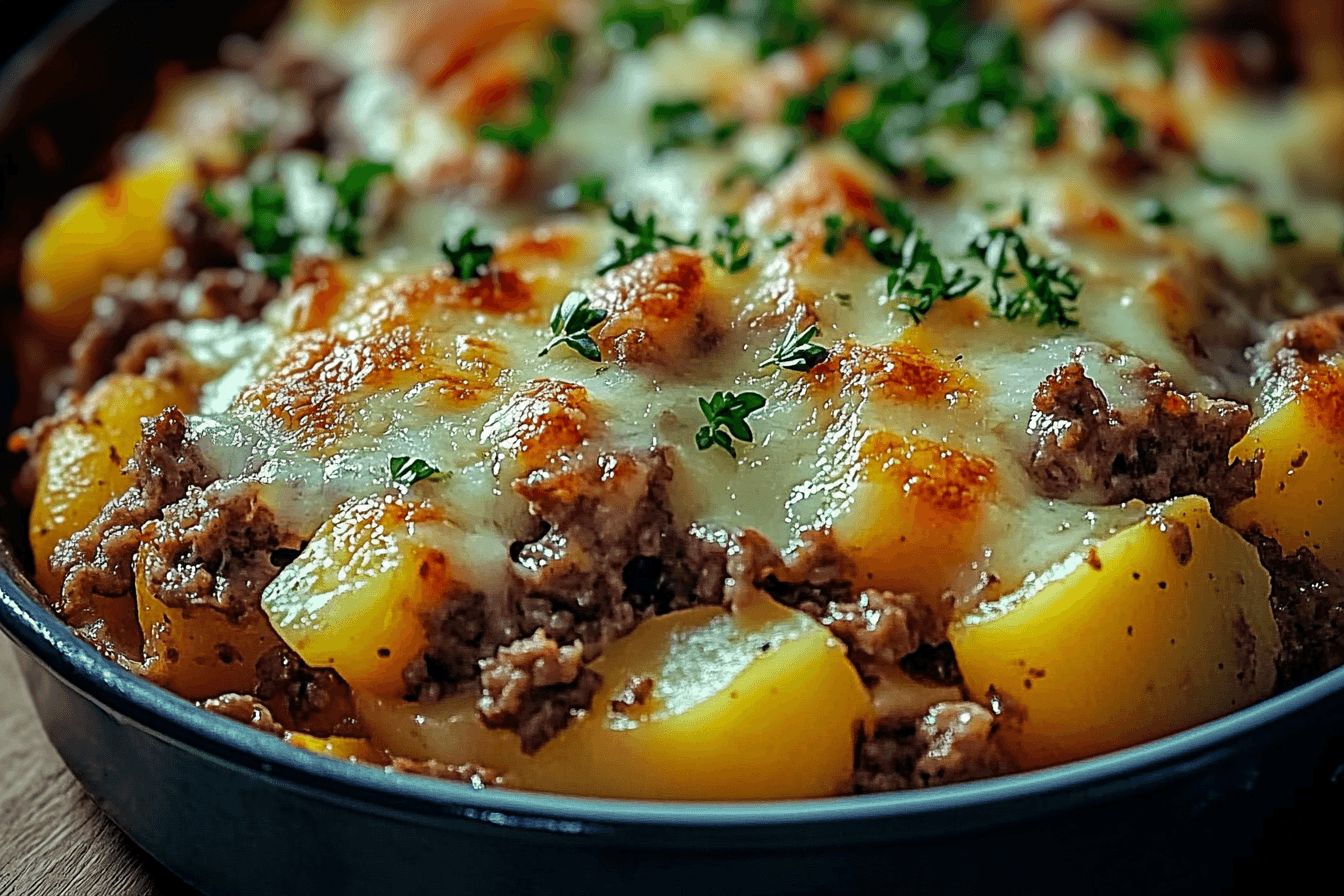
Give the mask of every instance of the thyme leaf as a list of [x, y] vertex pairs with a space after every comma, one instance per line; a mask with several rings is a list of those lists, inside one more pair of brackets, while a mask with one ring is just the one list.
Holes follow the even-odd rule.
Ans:
[[707, 423], [696, 432], [696, 445], [701, 450], [706, 450], [716, 445], [724, 449], [733, 457], [737, 456], [734, 441], [753, 442], [753, 433], [746, 420], [749, 415], [765, 406], [766, 398], [759, 393], [751, 392], [738, 393], [718, 391], [709, 399], [699, 398], [699, 405]]
[[773, 348], [771, 356], [759, 365], [760, 368], [775, 366], [785, 370], [806, 371], [825, 361], [829, 353], [827, 348], [811, 343], [819, 333], [818, 327], [814, 325], [799, 333], [795, 322], [791, 322], [780, 343]]
[[592, 307], [588, 296], [581, 292], [576, 291], [568, 294], [554, 310], [550, 322], [553, 337], [540, 352], [538, 356], [544, 356], [552, 349], [562, 345], [567, 345], [586, 359], [596, 362], [601, 360], [600, 349], [589, 332], [609, 316], [606, 309]]

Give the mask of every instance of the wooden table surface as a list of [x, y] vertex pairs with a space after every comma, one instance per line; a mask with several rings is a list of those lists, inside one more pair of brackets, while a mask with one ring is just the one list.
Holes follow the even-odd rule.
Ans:
[[128, 840], [86, 795], [46, 738], [21, 677], [11, 644], [0, 634], [0, 894], [18, 896], [192, 896], [197, 892], [181, 883]]

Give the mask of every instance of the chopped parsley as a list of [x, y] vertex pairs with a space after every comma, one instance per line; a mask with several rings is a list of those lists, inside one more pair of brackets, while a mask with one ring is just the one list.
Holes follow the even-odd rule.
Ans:
[[608, 42], [619, 50], [643, 49], [658, 35], [681, 31], [691, 19], [704, 14], [724, 14], [727, 8], [727, 0], [614, 0], [603, 3], [601, 22]]
[[1057, 98], [1052, 93], [1047, 93], [1025, 105], [1032, 117], [1032, 147], [1037, 150], [1046, 150], [1054, 147], [1059, 143], [1062, 127], [1061, 123], [1062, 115]]
[[572, 76], [574, 49], [574, 36], [567, 31], [552, 31], [546, 41], [545, 50], [551, 64], [548, 72], [541, 76], [530, 79], [527, 86], [527, 106], [523, 120], [513, 125], [486, 123], [479, 126], [477, 133], [481, 139], [504, 144], [523, 154], [529, 154], [549, 135], [561, 92]]
[[701, 103], [691, 100], [669, 102], [658, 102], [651, 107], [649, 115], [652, 150], [655, 157], [670, 149], [698, 146], [720, 146], [729, 140], [741, 127], [741, 122], [715, 123]]
[[699, 398], [699, 405], [707, 423], [696, 432], [696, 445], [702, 451], [717, 445], [736, 458], [735, 440], [745, 442], [753, 442], [753, 433], [746, 420], [749, 415], [765, 406], [767, 398], [755, 392], [735, 393], [718, 391], [708, 400]]
[[907, 234], [899, 250], [899, 265], [888, 275], [887, 292], [894, 297], [905, 297], [906, 301], [899, 302], [897, 309], [910, 315], [915, 323], [920, 323], [937, 301], [955, 299], [966, 295], [979, 284], [981, 277], [969, 274], [964, 268], [950, 265], [945, 267], [934, 251], [932, 245], [918, 229]]
[[607, 204], [607, 178], [599, 174], [587, 174], [561, 185], [553, 190], [549, 198], [549, 204], [551, 208], [558, 211], [571, 210], [587, 206], [601, 206]]
[[409, 486], [419, 481], [437, 476], [441, 474], [440, 470], [421, 459], [414, 459], [408, 456], [398, 456], [390, 458], [389, 466], [390, 470], [390, 479], [392, 483]]
[[[309, 168], [306, 176], [282, 180], [279, 169], [280, 159], [264, 155], [254, 162], [247, 182], [245, 203], [230, 203], [214, 184], [208, 185], [201, 194], [201, 202], [216, 218], [238, 220], [252, 251], [242, 260], [245, 266], [278, 281], [290, 273], [295, 253], [302, 245], [306, 251], [337, 250], [351, 256], [361, 255], [362, 232], [360, 223], [364, 215], [368, 191], [376, 179], [392, 171], [392, 165], [360, 159], [353, 160], [336, 180], [324, 162]], [[309, 221], [306, 231], [293, 214], [286, 184], [301, 184], [293, 188], [328, 193], [332, 214], [323, 226], [314, 231]], [[302, 156], [292, 157], [297, 165], [304, 164]], [[303, 197], [302, 202], [311, 203], [310, 197]]]
[[951, 186], [956, 180], [956, 175], [952, 172], [936, 157], [928, 156], [920, 163], [920, 171], [924, 184], [931, 190], [937, 191]]
[[1135, 35], [1153, 54], [1166, 77], [1170, 78], [1174, 74], [1176, 46], [1189, 27], [1189, 21], [1179, 0], [1150, 0], [1134, 27]]
[[795, 321], [791, 322], [780, 343], [773, 348], [771, 356], [759, 365], [760, 368], [775, 366], [786, 370], [807, 371], [824, 361], [829, 353], [825, 347], [811, 343], [820, 332], [814, 324], [799, 334]]
[[486, 273], [494, 252], [492, 244], [476, 242], [477, 228], [471, 227], [464, 230], [454, 247], [445, 239], [441, 244], [440, 248], [453, 270], [453, 276], [461, 280], [473, 279]]
[[908, 233], [916, 227], [913, 215], [901, 201], [893, 199], [888, 199], [878, 196], [874, 200], [882, 217], [888, 224], [897, 229], [902, 233]]
[[1140, 148], [1142, 133], [1141, 126], [1137, 119], [1123, 109], [1113, 95], [1100, 91], [1092, 92], [1092, 98], [1096, 104], [1101, 117], [1102, 135], [1114, 137], [1127, 149], [1134, 150]]
[[828, 255], [833, 256], [837, 254], [844, 245], [849, 235], [849, 229], [840, 215], [829, 215], [824, 219], [825, 233], [823, 244], [823, 251]]
[[994, 228], [974, 239], [969, 248], [971, 254], [981, 259], [990, 270], [991, 312], [1010, 321], [1025, 316], [1034, 316], [1038, 325], [1078, 326], [1075, 305], [1083, 285], [1063, 262], [1045, 258], [1030, 251], [1023, 237], [1011, 228]]
[[598, 261], [597, 273], [601, 275], [630, 263], [643, 256], [674, 246], [698, 246], [698, 234], [685, 241], [658, 231], [656, 218], [652, 213], [642, 220], [637, 215], [633, 208], [626, 206], [620, 208], [610, 207], [608, 213], [610, 221], [632, 238], [628, 240], [620, 236], [615, 239], [614, 244]]
[[822, 23], [807, 10], [805, 0], [744, 0], [739, 6], [737, 18], [745, 22], [757, 36], [757, 56], [763, 59], [779, 51], [806, 44], [816, 39], [822, 29]]
[[1217, 186], [1242, 187], [1246, 186], [1245, 182], [1238, 176], [1213, 169], [1202, 162], [1198, 162], [1195, 171], [1198, 177], [1208, 183]]
[[544, 356], [552, 349], [562, 345], [567, 345], [586, 359], [596, 362], [601, 360], [601, 352], [589, 331], [606, 319], [608, 313], [605, 309], [592, 307], [588, 296], [581, 292], [576, 291], [568, 294], [554, 310], [550, 322], [553, 337], [540, 352], [538, 356]]
[[733, 214], [724, 217], [715, 233], [715, 246], [710, 255], [717, 265], [729, 273], [737, 273], [749, 266], [752, 258], [752, 246], [750, 238], [746, 235], [739, 215]]
[[1265, 218], [1268, 237], [1271, 243], [1275, 245], [1292, 245], [1299, 242], [1300, 238], [1288, 219], [1286, 215], [1278, 213], [1268, 213]]
[[265, 147], [270, 134], [270, 129], [266, 127], [254, 127], [241, 130], [237, 134], [239, 148], [245, 159], [250, 159], [260, 154]]
[[1139, 204], [1138, 213], [1141, 219], [1146, 223], [1164, 227], [1171, 226], [1175, 221], [1174, 213], [1166, 203], [1158, 199], [1150, 198], [1144, 200]]

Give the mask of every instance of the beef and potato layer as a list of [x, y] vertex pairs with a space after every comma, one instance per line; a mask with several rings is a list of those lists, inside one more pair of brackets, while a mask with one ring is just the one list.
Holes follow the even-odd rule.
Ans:
[[264, 43], [226, 40], [218, 71], [167, 78], [147, 129], [124, 140], [116, 174], [67, 196], [27, 241], [22, 274], [30, 336], [69, 356], [40, 376], [47, 414], [10, 438], [28, 459], [14, 491], [30, 504], [34, 581], [57, 613], [110, 659], [202, 706], [326, 755], [487, 786], [657, 799], [769, 799], [919, 788], [1043, 767], [1141, 743], [1237, 711], [1344, 662], [1344, 203], [1344, 32], [1315, 3], [750, 0], [300, 0]]

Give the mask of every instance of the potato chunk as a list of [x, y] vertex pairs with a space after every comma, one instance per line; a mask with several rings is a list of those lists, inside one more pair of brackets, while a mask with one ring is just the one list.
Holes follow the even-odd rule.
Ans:
[[287, 743], [334, 759], [351, 762], [379, 763], [385, 761], [385, 757], [367, 739], [341, 736], [319, 737], [303, 733], [290, 731], [285, 733], [284, 739]]
[[49, 213], [24, 245], [21, 275], [27, 305], [38, 322], [56, 337], [74, 338], [89, 315], [92, 299], [108, 274], [131, 276], [156, 266], [172, 240], [164, 217], [170, 196], [177, 188], [194, 180], [187, 159], [175, 154], [153, 166], [119, 172], [100, 183], [81, 187], [66, 195]]
[[981, 523], [983, 504], [997, 488], [993, 461], [931, 441], [878, 431], [868, 436], [860, 447], [861, 478], [853, 490], [852, 498], [831, 523], [836, 539], [851, 550], [863, 586], [914, 592], [932, 598], [946, 588], [955, 568], [977, 551], [976, 533]]
[[515, 733], [487, 730], [475, 717], [472, 698], [452, 698], [432, 706], [364, 699], [359, 714], [377, 742], [397, 754], [455, 764], [475, 762], [501, 773], [516, 787], [548, 791], [614, 797], [658, 799], [762, 799], [825, 796], [845, 792], [850, 784], [856, 731], [872, 722], [869, 696], [842, 647], [827, 630], [804, 615], [767, 601], [730, 616], [716, 607], [685, 610], [646, 621], [630, 635], [613, 643], [591, 667], [604, 676], [591, 708], [532, 756], [523, 754]]
[[1024, 769], [1084, 758], [1161, 737], [1231, 712], [1268, 697], [1273, 690], [1279, 641], [1268, 599], [1270, 582], [1255, 553], [1232, 529], [1214, 519], [1203, 497], [1184, 497], [1153, 508], [1147, 520], [1129, 527], [1083, 555], [1076, 555], [1013, 594], [983, 607], [953, 625], [950, 635], [966, 685], [973, 696], [982, 697], [994, 690], [1022, 713], [1002, 731], [1002, 743]]
[[[253, 610], [237, 619], [217, 609], [206, 606], [170, 607], [161, 602], [146, 583], [143, 560], [137, 559], [135, 584], [138, 619], [144, 638], [144, 657], [141, 671], [150, 680], [188, 699], [199, 700], [231, 693], [250, 693], [256, 684], [256, 665], [262, 655], [281, 644], [263, 614]], [[143, 558], [149, 546], [142, 546], [139, 554]]]
[[425, 537], [441, 519], [429, 506], [394, 496], [374, 496], [348, 501], [319, 529], [303, 552], [266, 588], [261, 604], [281, 638], [311, 666], [334, 668], [353, 689], [396, 697], [405, 691], [401, 674], [406, 665], [426, 648], [426, 637], [419, 615], [448, 592], [449, 565], [444, 554]]
[[132, 479], [121, 471], [142, 436], [142, 418], [155, 416], [171, 405], [189, 409], [196, 404], [188, 389], [162, 380], [127, 374], [112, 374], [97, 385], [83, 400], [77, 414], [59, 423], [46, 442], [39, 463], [38, 483], [30, 517], [29, 536], [35, 559], [35, 578], [39, 588], [49, 595], [59, 594], [59, 583], [54, 580], [49, 567], [50, 555], [56, 544], [88, 525], [111, 499], [127, 491]]
[[1231, 452], [1232, 459], [1249, 459], [1262, 450], [1263, 465], [1255, 496], [1237, 505], [1229, 515], [1229, 520], [1238, 530], [1257, 525], [1290, 553], [1308, 546], [1324, 564], [1344, 574], [1344, 462], [1344, 373], [1332, 362], [1305, 364], [1280, 404], [1257, 422]]

